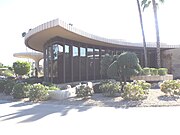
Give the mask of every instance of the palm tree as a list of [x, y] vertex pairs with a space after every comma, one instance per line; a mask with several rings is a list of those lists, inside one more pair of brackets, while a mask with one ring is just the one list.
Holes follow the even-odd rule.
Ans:
[[[157, 47], [156, 46], [157, 56], [157, 66], [158, 68], [161, 67], [161, 63], [160, 52], [160, 41], [159, 30], [158, 19], [157, 14], [157, 10], [158, 2], [157, 4], [156, 0], [142, 0], [141, 6], [142, 5], [143, 6], [143, 10], [148, 7], [150, 7], [148, 6], [152, 3], [154, 15], [155, 26], [156, 32], [156, 45]], [[163, 0], [157, 0], [162, 3], [165, 1]]]
[[23, 32], [22, 35], [22, 37], [25, 37], [26, 36], [26, 32]]
[[144, 48], [143, 46], [144, 50], [144, 63], [145, 61], [144, 66], [147, 67], [147, 54], [146, 43], [144, 31], [143, 23], [142, 16], [141, 9], [140, 5], [139, 0], [137, 0], [138, 9], [140, 21], [142, 34], [143, 40], [143, 44]]

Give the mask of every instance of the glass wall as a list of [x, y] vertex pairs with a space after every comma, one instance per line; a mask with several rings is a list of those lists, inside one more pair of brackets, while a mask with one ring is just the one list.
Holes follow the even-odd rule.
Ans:
[[94, 57], [93, 48], [87, 48], [87, 61], [88, 65], [87, 63], [88, 68], [87, 66], [88, 74], [88, 80], [93, 80], [94, 78]]
[[44, 50], [44, 71], [45, 81], [49, 82], [47, 81], [49, 81], [47, 75], [48, 77], [48, 48]]
[[85, 56], [87, 56], [86, 52], [86, 48], [80, 47], [80, 67], [81, 71], [80, 69], [81, 73], [81, 80], [86, 80], [86, 61], [87, 57]]
[[95, 60], [94, 58], [95, 68], [95, 79], [100, 79], [100, 56], [99, 51], [100, 53], [99, 49], [95, 49], [94, 52]]
[[[104, 48], [100, 50], [102, 51], [100, 52], [101, 54], [101, 59], [105, 56], [106, 52], [106, 50]], [[101, 75], [102, 80], [103, 79], [106, 79], [108, 77], [104, 75]]]
[[53, 82], [52, 77], [53, 77], [52, 74], [52, 48], [50, 47], [48, 47], [48, 77], [50, 82]]
[[[119, 50], [111, 48], [103, 47], [87, 44], [82, 43], [69, 40], [59, 40], [56, 37], [56, 41], [50, 42], [51, 43], [45, 45], [44, 52], [44, 69], [45, 81], [56, 83], [63, 83], [77, 81], [97, 80], [100, 79], [107, 79], [107, 76], [101, 76], [100, 71], [101, 68], [100, 63], [101, 59], [105, 56], [106, 53], [113, 54], [118, 54], [122, 53], [125, 49], [119, 49]], [[154, 53], [150, 52], [148, 56], [151, 65], [154, 65], [153, 59], [151, 58], [155, 57]], [[140, 50], [137, 56], [142, 57], [141, 52]]]
[[66, 82], [70, 82], [71, 80], [71, 58], [70, 49], [69, 45], [65, 45], [65, 55], [64, 53], [65, 57], [65, 80]]
[[64, 65], [64, 58], [63, 47], [65, 46], [61, 45], [58, 45], [58, 49], [57, 60], [57, 72], [58, 76], [56, 81], [57, 83], [62, 82], [64, 82], [64, 70], [65, 72]]
[[74, 46], [73, 47], [73, 81], [78, 81], [79, 79], [79, 56], [78, 47]]
[[54, 44], [52, 47], [52, 55], [53, 53], [52, 58], [52, 78], [53, 80], [51, 81], [56, 82], [58, 79], [58, 55], [59, 51], [58, 44]]

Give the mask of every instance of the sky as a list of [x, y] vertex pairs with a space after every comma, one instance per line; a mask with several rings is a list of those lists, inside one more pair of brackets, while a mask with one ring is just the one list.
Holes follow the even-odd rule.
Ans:
[[[142, 42], [142, 38], [137, 5], [136, 0], [0, 0], [0, 62], [6, 65], [11, 66], [13, 62], [21, 59], [13, 57], [14, 53], [30, 51], [26, 47], [24, 43], [24, 38], [22, 38], [21, 34], [41, 24], [52, 20], [58, 18], [68, 23], [72, 23], [74, 27], [89, 33], [106, 38], [126, 40], [132, 42]], [[160, 34], [160, 38], [161, 42], [169, 44], [180, 44], [180, 20], [178, 15], [180, 12], [180, 7], [179, 9], [180, 1], [178, 0], [165, 0], [165, 4], [160, 4], [158, 10], [158, 14]], [[149, 42], [156, 42], [154, 20], [152, 8], [151, 6], [143, 12], [143, 18], [146, 40]]]

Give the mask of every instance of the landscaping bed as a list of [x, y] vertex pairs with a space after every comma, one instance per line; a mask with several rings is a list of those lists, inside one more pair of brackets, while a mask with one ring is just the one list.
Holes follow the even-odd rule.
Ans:
[[[176, 96], [167, 96], [159, 89], [150, 89], [149, 92], [147, 99], [146, 99], [139, 101], [124, 100], [122, 97], [109, 97], [103, 96], [101, 93], [97, 94], [92, 94], [94, 95], [90, 97], [86, 99], [85, 99], [74, 97], [66, 99], [60, 100], [51, 100], [43, 101], [40, 103], [46, 103], [50, 104], [63, 105], [72, 106], [70, 105], [77, 106], [83, 106], [81, 105], [90, 106], [109, 107], [125, 108], [132, 107], [154, 107], [173, 106], [180, 106], [180, 97]], [[4, 100], [13, 101], [11, 102], [17, 101], [10, 96], [6, 96], [5, 94], [0, 93], [0, 100]], [[20, 101], [28, 101], [28, 99], [24, 99]]]
[[[87, 84], [80, 84], [75, 86], [77, 87], [72, 87], [68, 86], [66, 90], [54, 90], [55, 87], [49, 86], [49, 87], [39, 84], [28, 85], [23, 83], [20, 83], [15, 85], [11, 94], [7, 95], [7, 93], [0, 93], [0, 100], [7, 100], [11, 102], [18, 101], [36, 102], [43, 103], [72, 106], [70, 105], [79, 106], [88, 106], [119, 107], [123, 108], [134, 107], [144, 107], [167, 106], [180, 106], [180, 80], [168, 80], [161, 83], [155, 84], [161, 87], [156, 89], [153, 85], [142, 80], [140, 81], [127, 82], [122, 92], [121, 88], [122, 88], [119, 82], [117, 82], [114, 80], [110, 80], [106, 81], [103, 81], [99, 84], [95, 83], [94, 87], [91, 82], [87, 82]], [[27, 88], [31, 88], [28, 96], [24, 95]], [[73, 90], [72, 96], [70, 92], [70, 89], [74, 89]], [[49, 90], [49, 94], [45, 93], [45, 97], [43, 92], [48, 92]], [[53, 99], [52, 97], [57, 97]], [[23, 91], [21, 90], [23, 87]], [[37, 95], [41, 95], [40, 97]], [[21, 98], [17, 97], [20, 96]]]
[[139, 101], [125, 100], [121, 97], [108, 97], [104, 96], [101, 94], [92, 94], [94, 95], [86, 99], [79, 98], [75, 97], [57, 101], [58, 100], [53, 100], [45, 101], [45, 103], [49, 103], [61, 105], [72, 105], [79, 106], [83, 105], [90, 106], [109, 107], [127, 108], [130, 107], [153, 107], [172, 106], [180, 106], [180, 97], [176, 96], [167, 96], [159, 89], [150, 89], [149, 92], [147, 99], [141, 100]]

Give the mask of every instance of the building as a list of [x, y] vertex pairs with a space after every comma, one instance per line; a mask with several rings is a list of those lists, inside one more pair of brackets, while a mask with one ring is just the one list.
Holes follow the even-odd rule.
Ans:
[[[71, 25], [59, 20], [60, 19], [56, 19], [49, 22], [43, 24], [31, 30], [26, 34], [25, 39], [25, 44], [30, 48], [37, 51], [43, 52], [44, 56], [44, 77], [45, 81], [56, 83], [61, 83], [78, 81], [95, 80], [101, 79], [104, 77], [100, 75], [100, 63], [101, 59], [106, 53], [113, 54], [119, 54], [125, 51], [135, 52], [140, 60], [140, 63], [143, 67], [144, 56], [143, 47], [142, 43], [133, 43], [125, 41], [120, 40], [116, 40], [104, 38], [90, 34], [75, 28]], [[148, 67], [156, 67], [156, 43], [147, 43]], [[161, 43], [161, 53], [167, 50], [176, 48], [180, 48], [180, 45], [169, 45]], [[167, 65], [166, 59], [162, 59], [162, 65]]]

